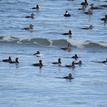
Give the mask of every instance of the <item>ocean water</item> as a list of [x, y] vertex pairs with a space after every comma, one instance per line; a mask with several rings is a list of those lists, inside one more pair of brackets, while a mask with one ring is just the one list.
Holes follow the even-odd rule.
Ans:
[[[82, 10], [78, 10], [82, 1], [80, 0], [34, 0], [0, 0], [0, 107], [54, 107], [107, 107], [107, 64], [100, 63], [96, 63], [93, 61], [104, 61], [107, 57], [107, 23], [106, 25], [100, 20], [107, 12], [107, 8], [103, 8], [98, 10], [94, 10], [92, 16], [85, 15]], [[76, 65], [75, 69], [69, 68], [64, 67], [64, 65], [72, 63], [73, 59], [71, 58], [74, 54], [78, 54], [80, 58], [79, 59], [83, 61], [81, 66]], [[2, 59], [8, 58], [8, 56], [11, 56], [13, 60], [17, 57], [19, 57], [19, 64], [11, 64], [2, 62]], [[90, 0], [88, 4], [94, 3], [97, 7], [103, 4], [107, 4], [107, 1], [103, 0]], [[42, 58], [44, 65], [42, 68], [32, 66], [32, 64], [37, 62]], [[22, 29], [30, 24], [34, 24], [34, 29], [32, 32]], [[52, 62], [57, 60], [60, 57], [62, 60], [62, 66], [53, 65]], [[70, 80], [60, 79], [69, 74], [67, 73], [72, 73], [74, 79]], [[70, 28], [72, 31], [72, 37], [71, 39], [61, 33], [67, 32]], [[85, 30], [81, 29], [81, 28], [89, 25], [91, 24], [95, 27], [91, 30]], [[33, 12], [35, 15], [35, 19], [28, 19], [24, 17], [29, 15]], [[71, 50], [67, 51], [60, 49], [66, 47], [69, 42], [71, 45]], [[69, 10], [71, 17], [63, 17], [65, 10]], [[37, 57], [32, 54], [39, 50], [42, 53], [41, 57]], [[41, 8], [37, 11], [32, 9], [36, 4], [40, 4]]]

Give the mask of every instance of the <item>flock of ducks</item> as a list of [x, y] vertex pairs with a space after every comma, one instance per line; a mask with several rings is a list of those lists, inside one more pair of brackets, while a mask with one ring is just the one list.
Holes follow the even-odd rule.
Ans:
[[[73, 68], [74, 70], [76, 64], [77, 65], [81, 65], [82, 63], [82, 61], [80, 60], [78, 61], [79, 56], [78, 58], [77, 54], [76, 54], [73, 56], [71, 57], [75, 60], [71, 62], [73, 63], [72, 64], [66, 65], [62, 66], [64, 65], [60, 65], [62, 64], [61, 59], [62, 58], [58, 58], [58, 61], [52, 62], [52, 64], [57, 65], [60, 67], [64, 67]], [[19, 64], [19, 59], [17, 56], [13, 62], [12, 59], [10, 56], [6, 59], [3, 59], [2, 62], [13, 64]], [[38, 60], [40, 61], [37, 63], [32, 64], [32, 66], [42, 68], [44, 65], [42, 60]], [[64, 79], [69, 79], [69, 80], [73, 79], [71, 72], [70, 74], [69, 72], [68, 76], [62, 77]], [[37, 51], [37, 52], [32, 55], [35, 55], [36, 57], [40, 57], [40, 51]]]
[[[93, 15], [93, 10], [105, 8], [107, 8], [107, 4], [99, 5], [100, 6], [95, 6], [93, 3], [89, 5], [88, 1], [86, 0], [84, 0], [81, 4], [81, 8], [77, 9], [79, 10], [83, 10], [84, 14], [89, 15], [89, 16]], [[24, 30], [33, 31], [33, 25], [32, 24], [28, 25], [28, 26], [24, 28]], [[89, 25], [89, 26], [81, 28], [81, 29], [88, 30], [95, 28], [92, 26], [94, 25]], [[67, 33], [62, 33], [62, 35], [68, 35], [69, 38], [71, 38], [72, 32], [70, 29]], [[106, 15], [102, 18], [100, 20], [104, 22], [105, 25], [107, 22], [107, 14], [104, 14]], [[66, 17], [71, 17], [71, 14], [67, 11], [69, 10], [66, 10], [63, 16]], [[35, 17], [34, 13], [30, 13], [32, 14], [28, 16], [25, 16], [25, 18], [29, 18], [34, 19]], [[39, 10], [40, 9], [40, 5], [37, 4], [36, 6], [31, 9]]]
[[[28, 25], [28, 26], [24, 28], [24, 30], [33, 31], [33, 25], [32, 24]], [[35, 14], [33, 13], [30, 14], [32, 15], [26, 16], [24, 17], [27, 18], [34, 19], [35, 18]], [[36, 6], [31, 9], [39, 10], [40, 8], [41, 7], [37, 4]]]
[[[71, 64], [62, 65], [62, 63], [61, 58], [58, 58], [58, 60], [54, 62], [51, 62], [51, 64], [56, 65], [58, 65], [58, 67], [65, 67], [74, 69], [76, 66], [77, 65], [81, 66], [82, 65], [82, 61], [77, 59], [79, 59], [79, 58], [77, 54], [76, 54], [70, 58], [74, 59]], [[20, 62], [19, 63], [19, 58], [17, 57], [16, 56], [15, 60], [11, 60], [13, 59], [9, 56], [7, 59], [3, 59], [2, 62], [4, 62], [12, 64], [19, 64]], [[33, 63], [32, 66], [37, 67], [41, 68], [40, 69], [44, 66], [45, 66], [42, 60], [38, 60], [40, 61], [37, 63]], [[69, 79], [69, 80], [73, 79], [72, 75], [73, 74], [69, 73], [68, 76], [62, 77], [61, 78], [65, 79]], [[96, 63], [102, 63], [107, 64], [107, 57], [105, 60], [101, 61], [93, 61]], [[37, 52], [32, 55], [35, 55], [36, 57], [40, 57], [40, 51], [37, 51]]]
[[[93, 15], [93, 10], [96, 9], [102, 9], [103, 7], [107, 7], [107, 5], [103, 4], [105, 5], [100, 5], [100, 7], [97, 7], [93, 5], [95, 4], [91, 4], [90, 7], [90, 9], [89, 7], [87, 12], [86, 9], [89, 5], [88, 1], [87, 0], [83, 0], [85, 1], [81, 3], [81, 8], [79, 8], [79, 10], [83, 10], [85, 12], [83, 13], [90, 16]], [[63, 66], [66, 67], [70, 67], [75, 68], [75, 65], [81, 65], [82, 63], [82, 61], [77, 59], [79, 58], [77, 54], [75, 54], [72, 58], [75, 60], [73, 61], [72, 62], [72, 63], [68, 65]], [[13, 62], [10, 56], [9, 57], [8, 59], [3, 59], [2, 62], [7, 62], [11, 64], [19, 64], [19, 61], [17, 57]], [[32, 66], [34, 66], [42, 68], [44, 65], [42, 60], [38, 60], [40, 61], [37, 63], [32, 64]], [[56, 64], [61, 67], [62, 66], [61, 63], [62, 65], [61, 58], [60, 59], [59, 57], [57, 62], [52, 62], [52, 64]], [[24, 30], [28, 30], [29, 31], [33, 30], [33, 26], [31, 23], [29, 26], [24, 28]], [[62, 35], [68, 35], [71, 39], [72, 33], [72, 31], [70, 30], [66, 33], [62, 33]], [[70, 73], [66, 76], [61, 78], [68, 79], [73, 79], [72, 74]], [[63, 16], [66, 17], [71, 17], [71, 14], [66, 10]], [[28, 16], [25, 16], [25, 18], [29, 18], [34, 19], [35, 17], [34, 13], [30, 13], [32, 14]], [[102, 22], [107, 23], [107, 15], [105, 15], [102, 19], [101, 17], [101, 21], [104, 21]], [[80, 29], [83, 29], [87, 30], [89, 29], [93, 29], [93, 25], [88, 26], [90, 27], [84, 27]], [[39, 10], [40, 8], [41, 7], [37, 4], [36, 6], [31, 9], [34, 9]], [[39, 57], [40, 53], [38, 50], [37, 52], [32, 55], [37, 55], [35, 56]], [[107, 63], [107, 59], [103, 61], [98, 61], [98, 63]]]

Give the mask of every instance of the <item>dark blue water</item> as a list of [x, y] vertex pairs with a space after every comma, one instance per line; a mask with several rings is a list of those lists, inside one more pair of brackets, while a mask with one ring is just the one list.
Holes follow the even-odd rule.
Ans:
[[[9, 56], [11, 56], [13, 60], [18, 56], [20, 61], [19, 65], [0, 62], [0, 107], [36, 107], [72, 107], [107, 107], [107, 64], [97, 63], [92, 61], [101, 61], [107, 59], [107, 26], [100, 20], [107, 12], [107, 8], [103, 8], [98, 10], [94, 10], [92, 16], [85, 15], [82, 10], [78, 10], [82, 1], [80, 0], [44, 0], [0, 0], [0, 60]], [[75, 69], [63, 67], [51, 64], [52, 62], [57, 60], [60, 57], [62, 60], [62, 66], [69, 64], [74, 60], [71, 57], [76, 53], [77, 53], [82, 61], [83, 62], [82, 66], [76, 65]], [[94, 3], [97, 7], [103, 4], [107, 4], [104, 0], [90, 0], [88, 4]], [[38, 62], [39, 58], [43, 60], [44, 65], [41, 69], [37, 67], [33, 67], [32, 64]], [[65, 47], [69, 41], [72, 44], [71, 51], [65, 51], [59, 48], [61, 47]], [[68, 75], [68, 73], [72, 73], [74, 79], [71, 81], [59, 78]], [[30, 24], [34, 24], [34, 28], [33, 32], [27, 31], [22, 29]], [[70, 28], [72, 31], [72, 37], [71, 39], [61, 33], [67, 32]], [[81, 28], [89, 25], [91, 24], [95, 27], [91, 30], [85, 30], [81, 29]], [[33, 12], [35, 15], [35, 19], [28, 19], [24, 17], [29, 15]], [[65, 10], [69, 10], [71, 17], [63, 17]], [[38, 50], [42, 53], [41, 57], [37, 57], [32, 55]], [[40, 10], [31, 10], [36, 4], [40, 4]]]

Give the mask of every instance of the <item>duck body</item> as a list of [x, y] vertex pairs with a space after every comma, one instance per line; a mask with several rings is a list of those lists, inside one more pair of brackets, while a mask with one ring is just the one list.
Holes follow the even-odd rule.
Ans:
[[65, 17], [70, 17], [71, 15], [67, 10], [64, 14]]
[[70, 17], [72, 15], [68, 14], [64, 14], [65, 17]]
[[31, 23], [29, 26], [24, 28], [24, 30], [33, 30], [33, 25]]
[[34, 19], [34, 14], [33, 13], [29, 16], [25, 16], [25, 18], [29, 18]]
[[102, 22], [103, 21], [107, 18], [101, 18]]
[[36, 7], [31, 8], [34, 9], [39, 10], [40, 8], [40, 7], [37, 3]]
[[73, 78], [71, 73], [69, 73], [68, 76], [62, 77], [65, 79], [70, 79], [68, 80], [75, 79]]
[[76, 60], [79, 58], [77, 54], [75, 54], [75, 55], [71, 57]]
[[39, 63], [37, 63], [31, 64], [36, 67], [41, 67], [39, 68], [43, 67], [43, 65], [42, 60], [39, 60]]
[[101, 18], [102, 21], [107, 22], [107, 16], [106, 14], [104, 18]]
[[2, 62], [10, 62], [11, 61], [11, 57], [7, 58], [9, 59], [3, 59]]
[[61, 58], [59, 58], [57, 62], [52, 62], [52, 64], [61, 64]]
[[106, 60], [103, 61], [99, 61], [99, 63], [107, 63], [107, 57]]
[[94, 28], [93, 27], [91, 24], [90, 26], [81, 28], [82, 29], [86, 30], [90, 30]]
[[75, 68], [75, 64], [73, 60], [72, 64], [66, 65], [64, 66], [70, 68], [72, 68], [70, 67]]
[[70, 38], [72, 34], [71, 30], [68, 30], [70, 31], [66, 33], [62, 33], [62, 35], [68, 35]]
[[32, 55], [35, 55], [37, 57], [41, 57], [43, 55], [39, 52], [41, 51], [38, 51]]
[[92, 9], [90, 9], [86, 12], [83, 12], [87, 15], [92, 15], [93, 14]]
[[11, 64], [18, 64], [19, 62], [17, 57], [15, 60], [16, 61], [12, 61], [12, 60], [8, 62]]
[[99, 5], [102, 7], [107, 8], [107, 4], [102, 4], [104, 5]]
[[72, 64], [68, 64], [70, 65], [65, 65], [65, 67], [73, 67]]
[[38, 66], [42, 67], [44, 65], [39, 63], [34, 63], [33, 66]]
[[101, 7], [91, 7], [92, 11], [93, 10], [103, 9]]
[[81, 65], [82, 63], [82, 61], [80, 60], [78, 61], [73, 61], [75, 65], [76, 64]]

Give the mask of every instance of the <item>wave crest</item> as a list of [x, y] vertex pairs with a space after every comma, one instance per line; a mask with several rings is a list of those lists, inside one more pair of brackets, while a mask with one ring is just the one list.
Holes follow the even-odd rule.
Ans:
[[4, 42], [15, 43], [19, 44], [17, 43], [24, 44], [33, 44], [43, 46], [52, 46], [63, 47], [67, 47], [69, 42], [69, 45], [80, 48], [80, 47], [85, 48], [107, 48], [107, 42], [95, 42], [87, 40], [88, 41], [80, 41], [82, 42], [78, 41], [73, 41], [75, 40], [69, 41], [65, 39], [51, 40], [44, 38], [36, 38], [26, 39], [22, 39], [12, 36], [0, 36], [0, 42]]

